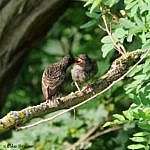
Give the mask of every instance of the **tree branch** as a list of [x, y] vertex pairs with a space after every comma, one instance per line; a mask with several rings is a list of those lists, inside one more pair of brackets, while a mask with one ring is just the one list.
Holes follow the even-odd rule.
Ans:
[[51, 120], [69, 111], [74, 109], [96, 97], [108, 90], [111, 87], [117, 82], [124, 78], [129, 72], [129, 67], [135, 67], [134, 63], [138, 63], [136, 65], [141, 62], [144, 58], [139, 59], [142, 54], [142, 52], [138, 50], [128, 53], [124, 56], [122, 56], [114, 61], [109, 71], [103, 76], [100, 79], [93, 83], [88, 85], [81, 90], [81, 92], [73, 92], [68, 95], [64, 97], [54, 99], [56, 100], [54, 101], [50, 100], [42, 103], [36, 106], [28, 107], [20, 111], [12, 111], [5, 116], [1, 119], [0, 120], [0, 131], [4, 131], [15, 127], [19, 125], [20, 126], [24, 124], [33, 118], [53, 112], [63, 109], [67, 109], [60, 113], [55, 116], [53, 116], [45, 121], [41, 121], [41, 122], [45, 122], [49, 120]]
[[88, 132], [90, 133], [94, 133], [94, 132], [96, 133], [94, 134], [90, 134], [90, 136], [84, 137], [82, 138], [74, 144], [68, 147], [67, 150], [74, 150], [80, 146], [80, 145], [84, 145], [85, 143], [95, 139], [96, 138], [101, 136], [112, 132], [117, 131], [123, 128], [123, 126], [116, 126], [108, 129], [102, 130], [95, 132], [95, 131], [99, 129], [100, 127], [100, 125], [97, 125]]
[[105, 15], [102, 15], [102, 17], [104, 24], [105, 27], [103, 27], [99, 24], [98, 23], [98, 27], [104, 31], [106, 31], [108, 35], [109, 36], [111, 41], [112, 41], [113, 44], [115, 49], [121, 54], [124, 55], [122, 54], [126, 54], [126, 51], [123, 45], [119, 43], [117, 43], [114, 39], [112, 35], [111, 28], [111, 21], [110, 24], [110, 29], [109, 29], [107, 24], [106, 17]]

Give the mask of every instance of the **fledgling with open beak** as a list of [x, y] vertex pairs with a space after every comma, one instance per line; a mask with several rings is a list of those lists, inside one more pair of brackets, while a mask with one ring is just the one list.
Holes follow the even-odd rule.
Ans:
[[97, 72], [98, 71], [96, 62], [95, 62], [88, 57], [88, 55], [84, 54], [80, 54], [79, 57], [78, 56], [75, 60], [75, 64], [74, 64], [72, 69], [71, 72], [72, 78], [78, 90], [80, 91], [79, 85], [82, 83], [86, 82], [89, 78], [90, 80], [90, 77], [94, 76]]

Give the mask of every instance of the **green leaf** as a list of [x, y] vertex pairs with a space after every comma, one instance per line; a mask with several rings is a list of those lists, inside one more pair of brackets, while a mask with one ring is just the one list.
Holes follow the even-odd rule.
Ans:
[[134, 103], [138, 105], [141, 105], [141, 100], [140, 100], [138, 95], [134, 95]]
[[104, 59], [110, 51], [113, 50], [114, 46], [112, 43], [110, 44], [104, 44], [101, 49], [103, 53], [103, 54]]
[[145, 148], [145, 146], [141, 144], [133, 144], [131, 145], [130, 145], [126, 148], [130, 149], [134, 149], [132, 150], [137, 149]]
[[[144, 110], [145, 114], [145, 118], [150, 120], [150, 108], [149, 105], [147, 109], [145, 108]], [[149, 98], [149, 100], [150, 100], [150, 99]]]
[[139, 94], [140, 101], [141, 99], [142, 104], [147, 105], [150, 103], [148, 101], [150, 100], [146, 99], [146, 97], [145, 93], [142, 92], [144, 91], [139, 91], [138, 96]]
[[136, 0], [126, 0], [124, 1], [126, 5]]
[[92, 13], [93, 10], [100, 4], [101, 0], [94, 0], [94, 1], [90, 9], [90, 13]]
[[140, 81], [139, 82], [143, 81], [146, 77], [146, 75], [145, 74], [141, 74], [136, 76], [133, 78], [139, 81], [136, 82]]
[[150, 122], [148, 123], [140, 123], [139, 126], [140, 128], [149, 130], [150, 128]]
[[146, 38], [147, 38], [145, 34], [145, 32], [143, 32], [141, 36], [140, 35], [142, 42], [142, 43], [146, 43]]
[[146, 50], [150, 49], [150, 40], [146, 40], [148, 41], [143, 45], [142, 46], [142, 50]]
[[119, 39], [124, 38], [127, 32], [122, 28], [117, 28], [113, 34], [113, 36], [116, 38], [114, 39]]
[[[146, 63], [143, 65], [143, 72], [144, 74], [148, 72], [149, 74], [150, 68], [150, 59], [148, 59], [144, 62]], [[150, 89], [150, 88], [149, 87], [149, 89]]]
[[136, 5], [132, 7], [131, 12], [131, 17], [133, 17], [135, 15], [137, 11], [139, 6], [137, 5]]
[[133, 34], [129, 34], [127, 37], [127, 41], [130, 42], [132, 42]]
[[131, 120], [133, 120], [133, 112], [129, 109], [130, 110], [123, 111], [124, 116], [128, 119]]
[[128, 75], [128, 77], [132, 77], [137, 73], [141, 71], [142, 71], [143, 66], [142, 65], [138, 65], [136, 68], [131, 71]]
[[91, 12], [86, 12], [86, 15], [90, 18], [99, 19], [99, 14], [94, 12], [90, 13]]
[[142, 137], [134, 137], [130, 138], [132, 141], [137, 142], [143, 142], [147, 141], [147, 139]]
[[[149, 4], [145, 2], [147, 1], [140, 1], [140, 6], [139, 4], [140, 10], [140, 12], [141, 14], [146, 11], [149, 10], [149, 5], [148, 7]], [[148, 0], [148, 2], [149, 2], [149, 1]]]
[[88, 5], [93, 3], [94, 0], [88, 0], [84, 5], [84, 7], [88, 6]]
[[125, 120], [124, 116], [123, 116], [119, 114], [114, 114], [113, 117], [121, 121], [124, 121]]
[[113, 122], [106, 122], [103, 126], [104, 128], [108, 126], [110, 126], [114, 124]]
[[125, 123], [121, 120], [121, 121], [117, 119], [116, 119], [113, 121], [114, 125], [121, 124]]
[[134, 29], [135, 27], [135, 23], [134, 23], [129, 20], [124, 18], [120, 18], [119, 23], [120, 21], [121, 26], [122, 26], [126, 29], [131, 29], [129, 28]]
[[48, 39], [46, 43], [47, 44], [44, 44], [42, 48], [44, 52], [45, 52], [51, 55], [51, 54], [58, 55], [62, 55], [63, 53], [63, 51], [60, 41], [56, 40]]
[[143, 110], [142, 109], [138, 109], [139, 117], [144, 118], [145, 118], [145, 114]]
[[124, 8], [127, 10], [131, 9], [134, 5], [135, 6], [138, 1], [134, 1], [130, 3], [128, 3], [128, 5]]
[[139, 132], [132, 135], [135, 136], [139, 136], [137, 137], [142, 136], [149, 136], [150, 134], [150, 133], [146, 132]]
[[110, 36], [104, 36], [101, 40], [102, 43], [109, 44], [107, 43], [112, 44], [112, 42], [110, 38]]
[[127, 131], [131, 129], [134, 129], [136, 125], [135, 126], [135, 122], [132, 122], [128, 121], [128, 122], [124, 124], [124, 130]]
[[92, 27], [93, 26], [97, 24], [97, 21], [95, 20], [90, 20], [90, 21], [80, 26], [81, 29], [86, 28]]

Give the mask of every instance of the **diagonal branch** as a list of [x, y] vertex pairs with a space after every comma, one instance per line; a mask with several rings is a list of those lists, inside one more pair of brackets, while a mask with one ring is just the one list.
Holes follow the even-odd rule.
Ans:
[[[108, 86], [101, 91], [97, 93], [93, 92], [94, 94], [94, 95], [87, 99], [86, 99], [80, 103], [75, 105], [70, 108], [63, 111], [49, 118], [41, 120], [32, 124], [25, 126], [21, 127], [17, 127], [17, 130], [21, 130], [29, 128], [37, 125], [41, 123], [47, 122], [56, 118], [64, 114], [65, 113], [75, 109], [76, 108], [86, 103], [99, 96], [110, 89], [110, 88], [118, 82], [120, 81], [130, 73], [138, 64], [142, 62], [142, 60], [146, 57], [144, 57], [140, 59], [135, 65], [130, 68], [132, 69], [130, 69], [125, 73], [118, 79], [114, 81]], [[149, 50], [148, 50], [145, 56], [148, 54]], [[116, 61], [115, 64], [116, 66]], [[123, 57], [125, 57], [124, 55]], [[121, 65], [121, 62], [120, 63]], [[90, 90], [91, 92], [91, 89]]]
[[[81, 144], [82, 146], [86, 143], [97, 138], [98, 137], [99, 137], [112, 132], [117, 131], [123, 128], [123, 126], [117, 126], [103, 130], [98, 131], [94, 134], [91, 134], [90, 136], [83, 138], [85, 137], [82, 138], [78, 141], [66, 149], [69, 150], [74, 150], [78, 148], [78, 146], [79, 148]], [[100, 125], [96, 125], [93, 129], [90, 130], [90, 132], [95, 133], [92, 131], [94, 131], [100, 127]]]
[[138, 50], [128, 53], [124, 56], [122, 56], [114, 61], [110, 69], [107, 73], [94, 83], [90, 84], [82, 89], [81, 92], [73, 92], [68, 95], [64, 97], [54, 99], [56, 100], [54, 101], [47, 101], [40, 104], [36, 106], [28, 107], [20, 111], [13, 111], [9, 113], [1, 119], [0, 120], [0, 131], [4, 131], [15, 127], [19, 125], [20, 126], [24, 124], [33, 118], [53, 112], [63, 109], [68, 109], [55, 116], [52, 116], [52, 118], [47, 118], [49, 119], [45, 121], [41, 121], [41, 122], [45, 122], [49, 120], [51, 120], [59, 116], [64, 113], [74, 109], [96, 97], [108, 90], [109, 88], [115, 84], [118, 79], [120, 79], [120, 80], [124, 78], [124, 74], [128, 73], [129, 69], [129, 67], [132, 67], [135, 63], [139, 63], [145, 58], [139, 59], [142, 54], [142, 52]]

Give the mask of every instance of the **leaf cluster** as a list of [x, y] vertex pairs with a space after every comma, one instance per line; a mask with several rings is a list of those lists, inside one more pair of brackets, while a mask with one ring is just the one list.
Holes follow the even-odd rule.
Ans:
[[[150, 0], [106, 0], [88, 0], [84, 6], [81, 4], [76, 4], [64, 14], [64, 15], [54, 26], [45, 38], [32, 52], [28, 57], [14, 88], [13, 89], [3, 110], [3, 114], [5, 114], [11, 110], [18, 110], [22, 108], [40, 103], [43, 98], [41, 90], [41, 79], [42, 73], [45, 67], [59, 60], [68, 53], [70, 47], [69, 43], [72, 36], [73, 38], [73, 42], [71, 46], [71, 51], [75, 57], [81, 53], [86, 53], [97, 62], [98, 68], [98, 76], [104, 74], [111, 64], [114, 59], [119, 55], [109, 35], [103, 30], [97, 27], [99, 24], [102, 28], [106, 28], [101, 16], [105, 15], [108, 27], [111, 31], [112, 37], [116, 44], [125, 46], [126, 51], [130, 51], [138, 49], [142, 49], [143, 52], [150, 48]], [[58, 120], [38, 126], [33, 129], [19, 132], [13, 131], [11, 139], [0, 141], [0, 146], [18, 142], [23, 145], [25, 150], [29, 146], [34, 149], [62, 149], [62, 146], [66, 146], [75, 142], [83, 136], [96, 124], [102, 122], [102, 117], [109, 117], [112, 121], [105, 123], [104, 127], [121, 124], [124, 125], [124, 130], [117, 133], [106, 135], [101, 138], [99, 137], [85, 144], [85, 149], [98, 149], [100, 146], [102, 150], [106, 150], [112, 147], [114, 150], [137, 149], [144, 149], [148, 150], [150, 146], [150, 133], [149, 135], [150, 127], [150, 59], [148, 56], [147, 59], [139, 65], [128, 75], [128, 79], [120, 82], [105, 94], [91, 102], [79, 108], [77, 112], [76, 120], [73, 120], [72, 114], [67, 114]], [[69, 75], [70, 73], [68, 69], [67, 78], [64, 86], [63, 91], [66, 94], [76, 90]], [[103, 105], [110, 101], [107, 105]]]

